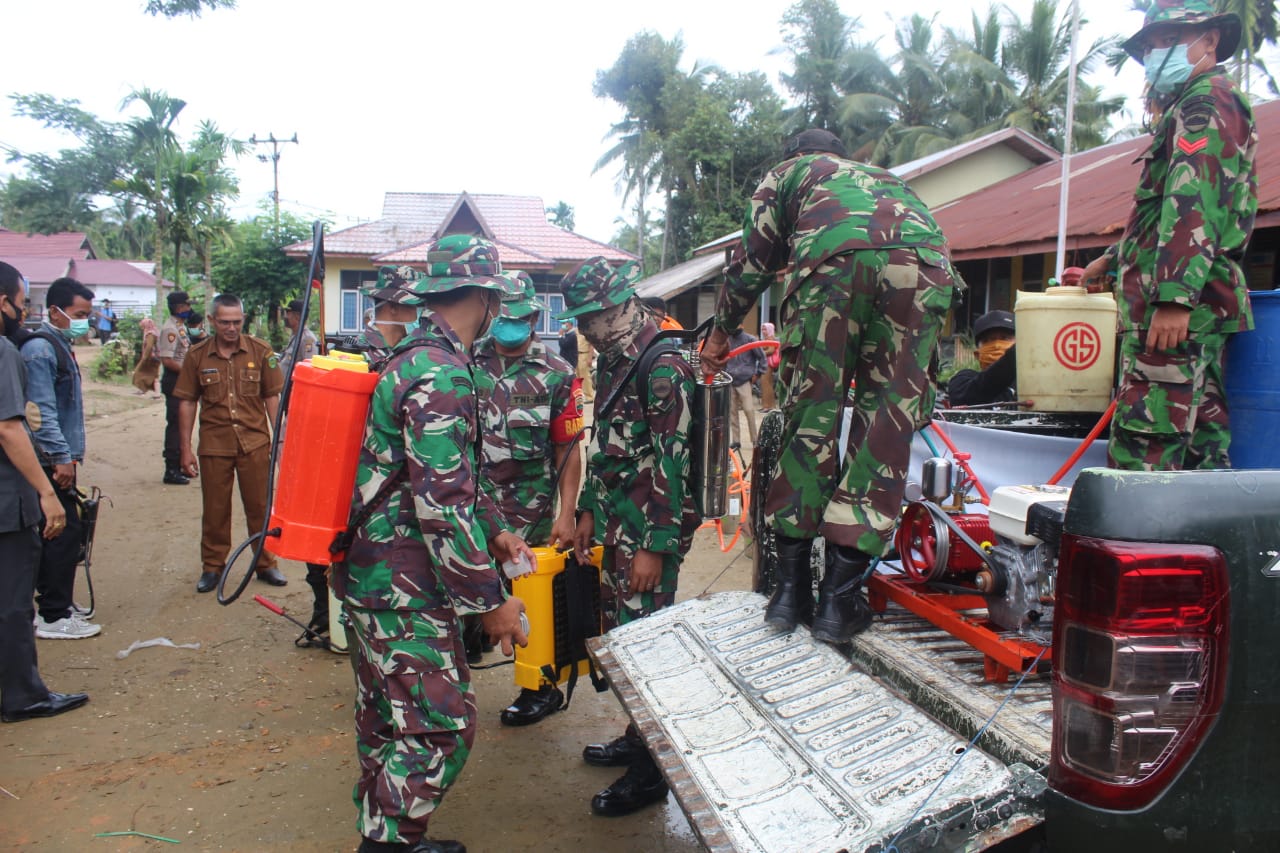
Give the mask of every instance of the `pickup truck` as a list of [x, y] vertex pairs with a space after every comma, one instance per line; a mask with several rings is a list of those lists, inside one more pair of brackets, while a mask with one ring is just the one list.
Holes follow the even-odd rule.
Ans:
[[[993, 527], [985, 562], [1017, 581], [986, 587], [987, 610], [959, 608], [962, 622], [984, 624], [1000, 637], [1043, 650], [1002, 669], [984, 652], [877, 592], [879, 580], [871, 582], [872, 603], [883, 609], [872, 627], [841, 649], [814, 641], [804, 627], [782, 634], [764, 624], [762, 614], [772, 582], [767, 536], [757, 546], [756, 588], [693, 599], [589, 641], [592, 655], [644, 737], [701, 842], [711, 851], [811, 851], [1037, 850], [1064, 851], [1280, 851], [1280, 470], [1144, 473], [1087, 468], [1055, 499]], [[754, 486], [763, 487], [759, 450]]]

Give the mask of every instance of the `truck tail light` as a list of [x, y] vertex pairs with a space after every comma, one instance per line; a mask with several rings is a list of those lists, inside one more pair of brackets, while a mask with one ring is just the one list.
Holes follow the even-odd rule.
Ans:
[[1228, 644], [1228, 584], [1225, 558], [1211, 546], [1120, 542], [1065, 535], [1061, 552], [1053, 643], [1054, 679], [1054, 722], [1049, 784], [1064, 795], [1093, 806], [1122, 810], [1141, 808], [1154, 800], [1185, 765], [1209, 729], [1223, 702]]

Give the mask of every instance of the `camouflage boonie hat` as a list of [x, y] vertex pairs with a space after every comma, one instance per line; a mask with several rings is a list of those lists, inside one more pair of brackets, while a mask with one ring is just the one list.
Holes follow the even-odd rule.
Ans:
[[1147, 37], [1151, 29], [1163, 25], [1190, 26], [1205, 25], [1219, 28], [1221, 34], [1216, 51], [1217, 61], [1221, 62], [1234, 55], [1240, 43], [1242, 27], [1240, 18], [1234, 13], [1218, 14], [1214, 4], [1208, 0], [1156, 0], [1146, 12], [1143, 28], [1121, 45], [1123, 49], [1139, 63], [1143, 64]]
[[602, 310], [622, 304], [635, 295], [635, 285], [640, 278], [639, 264], [632, 260], [615, 269], [604, 257], [596, 256], [583, 261], [567, 273], [560, 284], [567, 309], [556, 316], [559, 321]]
[[495, 290], [502, 294], [519, 294], [522, 289], [515, 272], [503, 272], [496, 246], [488, 240], [474, 235], [457, 234], [440, 237], [428, 248], [426, 273], [410, 287], [418, 298], [450, 291], [460, 287], [473, 286]]
[[377, 282], [371, 286], [362, 287], [360, 292], [378, 302], [412, 303], [419, 300], [411, 288], [423, 275], [417, 270], [408, 266], [388, 266], [379, 267]]
[[515, 274], [521, 290], [517, 293], [504, 294], [501, 305], [501, 316], [513, 319], [522, 319], [536, 313], [548, 310], [547, 305], [538, 299], [532, 279], [528, 274], [519, 270]]

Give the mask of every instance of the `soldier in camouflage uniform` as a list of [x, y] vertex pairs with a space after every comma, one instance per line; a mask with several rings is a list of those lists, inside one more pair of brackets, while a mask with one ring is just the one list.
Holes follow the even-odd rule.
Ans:
[[521, 600], [507, 597], [493, 562], [531, 553], [515, 534], [502, 528], [499, 512], [477, 487], [478, 424], [470, 348], [498, 310], [501, 292], [512, 286], [491, 243], [468, 235], [442, 237], [430, 250], [428, 276], [419, 278], [414, 270], [383, 268], [376, 291], [373, 323], [391, 350], [374, 391], [357, 472], [352, 539], [344, 559], [335, 563], [331, 581], [350, 618], [349, 640], [357, 682], [356, 733], [361, 775], [354, 791], [362, 851], [452, 852], [466, 849], [459, 842], [426, 839], [428, 820], [465, 763], [475, 736], [476, 706], [461, 638], [460, 615], [478, 613], [487, 632], [510, 655], [513, 643], [524, 644]]
[[[694, 374], [688, 362], [674, 350], [655, 359], [650, 375], [624, 379], [659, 330], [634, 294], [635, 264], [616, 270], [602, 257], [584, 261], [567, 274], [561, 284], [567, 310], [558, 319], [578, 318], [582, 336], [598, 350], [594, 412], [596, 428], [594, 447], [589, 453], [586, 481], [578, 503], [580, 513], [575, 540], [576, 557], [585, 563], [592, 540], [603, 543], [601, 603], [606, 630], [638, 619], [674, 603], [680, 565], [700, 521], [687, 486], [691, 462], [690, 436]], [[634, 727], [610, 743], [586, 746], [583, 760], [599, 766], [628, 766], [625, 774], [591, 800], [593, 813], [618, 817], [666, 798], [667, 786]], [[616, 402], [607, 414], [602, 408], [617, 395]]]
[[[785, 424], [772, 484], [764, 498], [765, 511], [778, 540], [779, 584], [766, 612], [766, 621], [789, 630], [813, 614], [810, 561], [812, 540], [820, 534], [827, 540], [828, 563], [812, 625], [815, 638], [843, 643], [871, 623], [871, 611], [859, 588], [871, 560], [882, 555], [900, 513], [913, 431], [928, 422], [936, 393], [929, 366], [958, 282], [943, 235], [925, 206], [905, 184], [888, 172], [845, 159], [841, 141], [826, 131], [808, 130], [788, 140], [785, 159], [759, 185], [748, 210], [742, 243], [734, 251], [718, 301], [716, 324], [702, 355], [713, 369], [723, 366], [730, 330], [738, 328], [756, 299], [785, 269], [784, 294], [780, 304], [780, 398]], [[857, 383], [851, 397], [852, 423], [847, 454], [842, 466], [838, 444], [842, 411], [851, 382]]]
[[[510, 526], [532, 546], [571, 548], [575, 532], [574, 510], [582, 475], [582, 460], [577, 441], [582, 427], [583, 395], [574, 367], [550, 352], [533, 331], [545, 306], [537, 297], [532, 282], [525, 273], [517, 273], [522, 285], [521, 292], [503, 299], [500, 316], [494, 321], [488, 336], [477, 345], [476, 358], [482, 441], [482, 485]], [[516, 726], [532, 724], [563, 706], [563, 694], [554, 684], [545, 684], [538, 690], [522, 689], [515, 701], [500, 714], [503, 725]]]
[[1218, 15], [1208, 0], [1157, 0], [1146, 14], [1144, 27], [1123, 46], [1146, 68], [1154, 129], [1127, 225], [1120, 241], [1085, 269], [1087, 281], [1116, 270], [1116, 293], [1120, 306], [1120, 381], [1109, 446], [1110, 465], [1123, 469], [1164, 470], [1230, 467], [1228, 411], [1223, 389], [1224, 350], [1230, 334], [1254, 328], [1246, 280], [1240, 265], [1257, 210], [1256, 130], [1249, 104], [1219, 63], [1230, 57], [1239, 45], [1241, 25], [1235, 14]]

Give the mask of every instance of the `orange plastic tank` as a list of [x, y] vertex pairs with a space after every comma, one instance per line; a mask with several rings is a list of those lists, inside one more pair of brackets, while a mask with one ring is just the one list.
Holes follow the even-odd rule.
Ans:
[[370, 372], [362, 357], [335, 352], [329, 356], [318, 356], [296, 365], [269, 528], [280, 528], [280, 537], [269, 539], [266, 548], [277, 556], [298, 561], [327, 564], [336, 558], [328, 550], [336, 535], [346, 529], [352, 501], [357, 467], [370, 401], [379, 375]]

